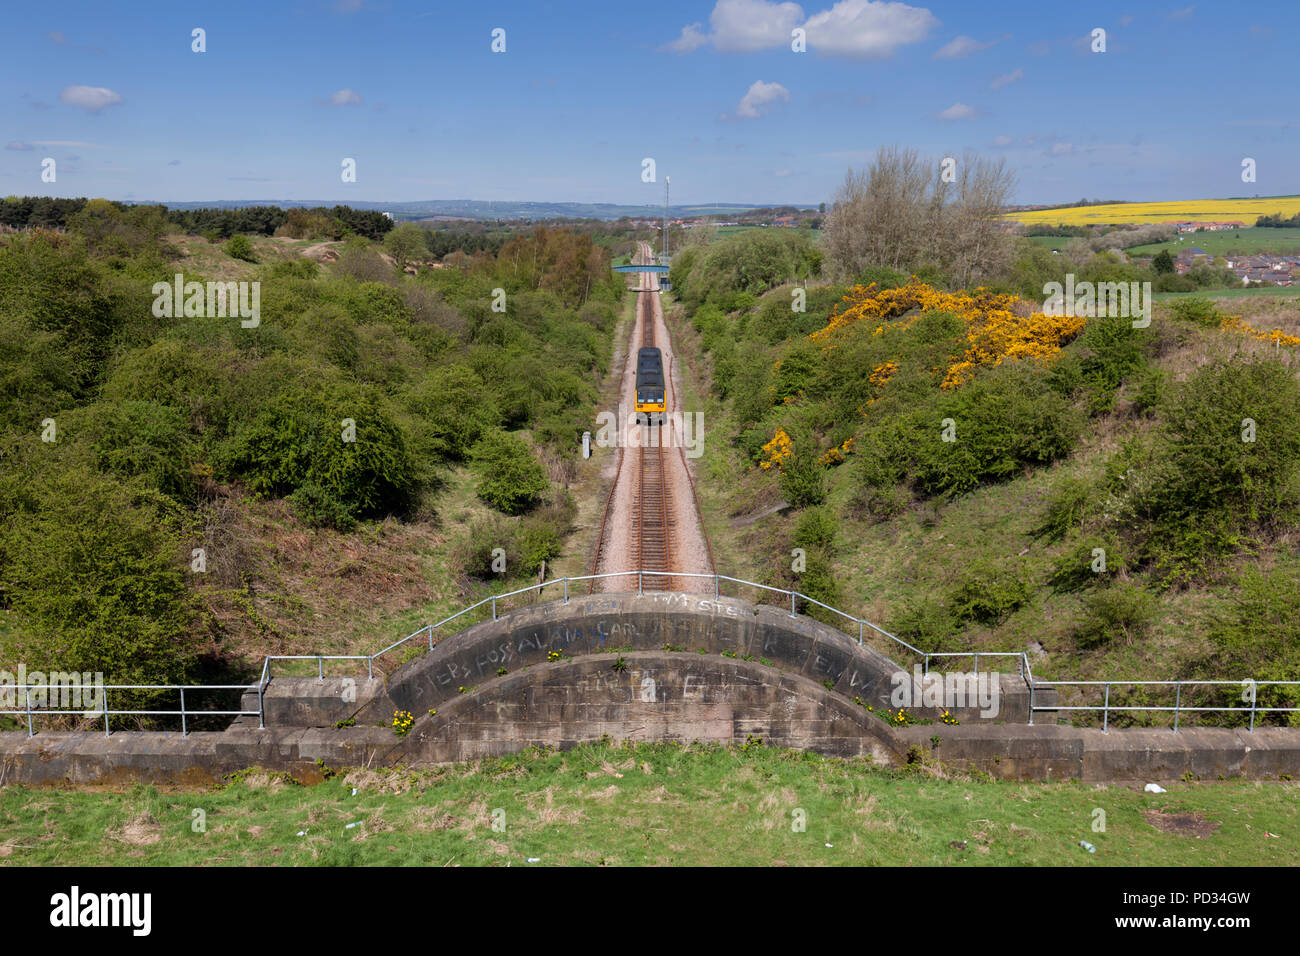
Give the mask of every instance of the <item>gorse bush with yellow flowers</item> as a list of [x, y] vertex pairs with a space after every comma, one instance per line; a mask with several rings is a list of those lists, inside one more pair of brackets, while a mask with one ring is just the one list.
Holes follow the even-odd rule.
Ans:
[[[1025, 359], [1051, 359], [1083, 329], [1084, 318], [1050, 315], [1032, 311], [1017, 296], [980, 289], [970, 292], [948, 293], [934, 288], [913, 278], [904, 286], [884, 290], [873, 286], [854, 286], [845, 297], [844, 303], [833, 312], [827, 326], [809, 336], [830, 351], [836, 348], [838, 333], [858, 323], [868, 323], [873, 336], [904, 334], [921, 315], [935, 311], [957, 316], [965, 325], [964, 351], [947, 369], [940, 387], [953, 388], [970, 379], [976, 368]], [[873, 369], [871, 380], [876, 385], [883, 369], [889, 369], [884, 381], [897, 369], [897, 362], [887, 362]]]

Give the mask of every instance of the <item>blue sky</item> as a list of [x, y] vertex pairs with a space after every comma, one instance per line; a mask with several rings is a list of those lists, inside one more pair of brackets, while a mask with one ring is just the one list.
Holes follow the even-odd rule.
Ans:
[[[863, 165], [880, 145], [913, 146], [936, 159], [970, 149], [1007, 160], [1017, 174], [1019, 202], [1067, 202], [1081, 197], [1150, 200], [1300, 192], [1294, 62], [1300, 4], [1280, 2], [1170, 4], [1093, 2], [899, 3], [821, 0], [800, 4], [745, 0], [618, 2], [408, 2], [404, 0], [228, 0], [222, 3], [94, 2], [7, 5], [0, 46], [0, 192], [168, 201], [257, 198], [393, 201], [451, 199], [661, 203], [663, 176], [672, 176], [674, 202], [816, 202], [829, 199], [850, 165]], [[357, 183], [339, 181], [342, 158], [357, 160]], [[642, 158], [656, 159], [658, 183], [641, 182]], [[40, 182], [44, 157], [57, 160], [57, 183]], [[1257, 182], [1240, 181], [1242, 158], [1257, 160]], [[1106, 29], [1106, 53], [1090, 52], [1092, 29]], [[208, 52], [191, 52], [191, 30], [204, 28]], [[793, 28], [805, 30], [808, 52], [791, 51]], [[505, 29], [506, 52], [493, 54], [491, 30]]]

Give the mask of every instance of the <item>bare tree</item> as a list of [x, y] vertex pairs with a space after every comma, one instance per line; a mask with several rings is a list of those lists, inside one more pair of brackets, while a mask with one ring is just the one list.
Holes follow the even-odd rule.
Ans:
[[960, 286], [996, 275], [1009, 264], [1013, 239], [1000, 218], [1014, 187], [1014, 177], [1002, 160], [992, 162], [967, 151], [958, 163], [951, 182], [945, 180], [942, 166], [920, 156], [917, 150], [883, 146], [867, 171], [848, 171], [824, 226], [828, 264], [839, 277], [853, 276], [870, 267], [884, 266], [902, 271], [936, 264]]

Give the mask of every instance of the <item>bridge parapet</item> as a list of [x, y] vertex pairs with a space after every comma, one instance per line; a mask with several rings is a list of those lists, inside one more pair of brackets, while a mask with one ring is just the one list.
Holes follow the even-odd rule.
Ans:
[[948, 700], [934, 706], [915, 683], [916, 673], [845, 633], [808, 617], [730, 597], [712, 597], [669, 592], [591, 594], [526, 607], [474, 625], [446, 638], [381, 681], [276, 677], [265, 689], [267, 726], [327, 726], [351, 717], [363, 724], [384, 722], [400, 709], [418, 716], [499, 677], [555, 659], [633, 651], [656, 651], [689, 656], [712, 655], [757, 662], [782, 672], [801, 675], [854, 702], [878, 712], [895, 705], [894, 688], [906, 684], [907, 711], [917, 718], [937, 720], [945, 708], [962, 723], [1027, 723], [1029, 692], [1019, 674], [984, 675], [985, 686], [997, 679], [997, 704], [993, 712], [972, 693], [965, 707]]

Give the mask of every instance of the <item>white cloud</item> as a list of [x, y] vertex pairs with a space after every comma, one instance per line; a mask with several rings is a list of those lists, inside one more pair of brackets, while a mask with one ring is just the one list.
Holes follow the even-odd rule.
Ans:
[[333, 93], [328, 101], [330, 105], [335, 106], [360, 105], [362, 101], [361, 96], [351, 89], [345, 88]]
[[991, 81], [991, 89], [997, 90], [1011, 83], [1023, 78], [1024, 74], [1022, 68], [1018, 68], [1010, 73], [997, 76]]
[[765, 83], [761, 81], [755, 81], [737, 106], [737, 116], [743, 118], [757, 118], [765, 112], [776, 102], [788, 102], [790, 98], [788, 90], [778, 83]]
[[952, 120], [971, 119], [978, 115], [976, 109], [963, 103], [957, 102], [950, 107], [942, 111], [938, 114], [938, 118], [942, 120]]
[[992, 146], [995, 148], [1005, 148], [1011, 145], [1014, 141], [1013, 137], [1005, 135], [998, 135], [992, 142]]
[[660, 48], [662, 50], [681, 54], [690, 53], [709, 42], [709, 36], [702, 31], [702, 24], [697, 22], [683, 27], [681, 35], [678, 39]]
[[721, 52], [751, 52], [786, 45], [791, 42], [791, 31], [803, 17], [803, 10], [798, 4], [791, 2], [773, 3], [766, 0], [718, 0], [710, 17], [713, 44]]
[[959, 59], [992, 47], [998, 41], [980, 42], [969, 36], [961, 35], [951, 41], [934, 54], [934, 59]]
[[31, 151], [35, 148], [31, 144], [19, 141], [10, 141], [5, 147], [6, 150], [15, 151]]
[[60, 94], [61, 101], [67, 104], [77, 106], [92, 112], [97, 112], [110, 105], [122, 102], [122, 97], [117, 93], [109, 89], [77, 85], [65, 87]]
[[932, 29], [939, 26], [939, 21], [926, 9], [895, 2], [873, 2], [869, 0], [840, 0], [830, 9], [809, 17], [805, 24], [810, 47], [827, 55], [865, 58], [884, 58], [892, 55], [897, 47], [922, 41]]
[[710, 16], [710, 32], [704, 32], [699, 22], [684, 26], [678, 39], [660, 48], [668, 52], [689, 53], [709, 43], [719, 52], [740, 53], [791, 47], [793, 29], [801, 25], [806, 31], [809, 50], [827, 55], [862, 58], [882, 58], [892, 55], [898, 47], [920, 41], [940, 23], [927, 9], [892, 0], [839, 0], [829, 8], [806, 16], [798, 3], [767, 0], [717, 0]]

